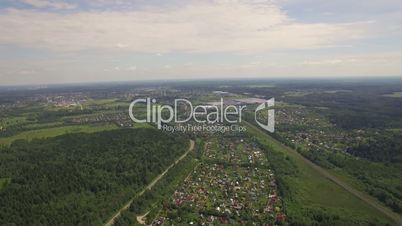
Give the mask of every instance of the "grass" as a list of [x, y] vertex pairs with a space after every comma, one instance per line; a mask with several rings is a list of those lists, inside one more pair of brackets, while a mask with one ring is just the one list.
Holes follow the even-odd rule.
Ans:
[[248, 133], [257, 138], [262, 143], [271, 147], [275, 151], [283, 153], [297, 166], [298, 172], [297, 177], [288, 177], [286, 182], [295, 196], [292, 200], [287, 203], [288, 212], [299, 212], [301, 207], [309, 206], [330, 209], [347, 214], [353, 214], [368, 219], [374, 219], [374, 218], [386, 220], [390, 222], [389, 218], [378, 211], [344, 189], [325, 177], [317, 171], [306, 164], [302, 158], [298, 153], [282, 144], [268, 135], [263, 133], [250, 124], [247, 128]]
[[310, 91], [288, 91], [290, 92], [285, 92], [285, 96], [292, 97], [301, 97], [314, 93]]
[[401, 98], [402, 98], [402, 92], [396, 92], [389, 94], [385, 94], [384, 96], [388, 97]]
[[155, 126], [149, 123], [134, 123], [133, 126], [133, 128], [155, 128]]
[[27, 122], [27, 121], [26, 117], [22, 116], [18, 116], [16, 117], [12, 117], [4, 118], [0, 120], [0, 126], [8, 127], [9, 126], [20, 124], [26, 122]]
[[395, 132], [399, 132], [397, 133], [402, 132], [402, 128], [392, 128], [390, 129], [385, 129], [388, 131]]
[[11, 180], [11, 178], [0, 178], [0, 191], [6, 186], [8, 185]]
[[275, 107], [278, 108], [305, 108], [305, 106], [301, 105], [294, 104], [286, 102], [279, 101], [275, 101]]
[[64, 126], [49, 128], [33, 130], [25, 131], [15, 135], [8, 137], [0, 137], [0, 145], [10, 145], [14, 141], [20, 139], [31, 140], [35, 138], [41, 138], [52, 137], [68, 133], [73, 133], [84, 132], [89, 133], [107, 130], [110, 130], [118, 128], [115, 124], [108, 123], [108, 124], [85, 125], [80, 125]]
[[39, 129], [49, 127], [53, 127], [62, 126], [63, 124], [63, 122], [61, 121], [56, 121], [58, 122], [42, 123], [35, 123], [24, 125], [24, 128], [27, 129]]
[[111, 98], [107, 99], [94, 99], [88, 100], [88, 101], [83, 103], [84, 106], [93, 105], [101, 105], [110, 104], [115, 102], [119, 99], [114, 98]]

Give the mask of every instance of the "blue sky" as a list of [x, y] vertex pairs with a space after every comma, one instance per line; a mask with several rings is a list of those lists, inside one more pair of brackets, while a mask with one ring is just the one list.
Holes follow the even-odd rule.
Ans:
[[208, 0], [204, 1], [130, 0], [93, 0], [89, 1], [69, 0], [1, 0], [0, 5], [0, 85], [33, 84], [128, 80], [171, 79], [274, 77], [337, 77], [360, 76], [402, 76], [402, 0], [345, 1], [299, 0]]

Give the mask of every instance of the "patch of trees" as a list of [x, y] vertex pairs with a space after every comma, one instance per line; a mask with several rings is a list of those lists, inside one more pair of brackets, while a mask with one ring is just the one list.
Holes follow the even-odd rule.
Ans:
[[65, 135], [53, 138], [39, 139], [29, 142], [21, 140], [15, 142], [9, 147], [4, 147], [0, 152], [0, 178], [10, 178], [9, 183], [0, 190], [0, 225], [98, 225], [105, 221], [119, 208], [137, 192], [141, 189], [186, 151], [188, 147], [188, 140], [183, 137], [170, 135], [157, 130], [156, 129], [124, 129], [87, 134], [83, 133]]
[[71, 116], [75, 116], [80, 115], [89, 114], [93, 113], [93, 110], [89, 109], [82, 109], [84, 110], [74, 109], [66, 110], [62, 109], [64, 110], [49, 111], [45, 111], [38, 113], [37, 114], [37, 120], [40, 122], [48, 122], [55, 121], [63, 117]]
[[[172, 167], [153, 187], [151, 190], [146, 190], [141, 196], [137, 196], [133, 201], [130, 206], [128, 210], [123, 211], [124, 215], [116, 219], [114, 226], [126, 226], [138, 224], [136, 220], [136, 216], [141, 215], [148, 213], [146, 216], [146, 223], [150, 225], [162, 208], [173, 208], [171, 204], [171, 197], [174, 192], [177, 188], [191, 172], [197, 163], [195, 159], [197, 156], [197, 152], [190, 153], [183, 159], [177, 164]], [[196, 143], [195, 150], [197, 150], [203, 142], [199, 139]], [[130, 218], [134, 223], [129, 224], [130, 221], [126, 218]]]
[[402, 132], [382, 131], [381, 133], [370, 137], [362, 142], [348, 149], [348, 152], [356, 156], [362, 157], [370, 160], [383, 162], [387, 162], [402, 163]]
[[396, 127], [401, 126], [400, 120], [402, 119], [402, 98], [392, 98], [381, 96], [385, 93], [390, 92], [394, 89], [389, 89], [389, 91], [377, 91], [372, 89], [368, 89], [353, 87], [353, 92], [327, 93], [316, 93], [304, 96], [292, 97], [287, 97], [286, 100], [291, 103], [303, 105], [309, 107], [325, 107], [329, 109], [318, 110], [320, 113], [326, 115], [331, 122], [342, 128], [346, 129], [375, 128]]
[[293, 225], [297, 226], [302, 225], [391, 225], [378, 220], [369, 220], [363, 219], [348, 212], [343, 210], [335, 210], [317, 207], [308, 207], [306, 208], [300, 208], [298, 212], [288, 217], [288, 224], [293, 226]]

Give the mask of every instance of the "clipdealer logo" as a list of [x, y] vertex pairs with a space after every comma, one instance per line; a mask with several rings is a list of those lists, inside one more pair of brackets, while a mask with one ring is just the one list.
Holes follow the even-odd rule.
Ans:
[[[239, 124], [242, 122], [242, 118], [244, 111], [247, 107], [246, 105], [225, 105], [222, 97], [219, 104], [220, 105], [198, 105], [194, 106], [188, 99], [175, 99], [173, 106], [159, 104], [156, 99], [150, 98], [141, 98], [133, 101], [129, 107], [129, 117], [136, 123], [155, 123], [158, 129], [167, 129], [166, 125], [169, 123], [183, 124], [192, 121], [199, 124], [203, 124], [205, 126], [197, 126], [192, 128], [199, 128], [198, 131], [203, 130], [212, 130], [227, 131], [228, 129], [217, 128], [211, 129], [211, 126], [208, 127], [204, 124], [211, 125], [219, 123], [227, 123], [232, 124], [231, 128], [236, 128], [242, 130], [239, 126], [232, 126], [235, 124]], [[274, 119], [275, 110], [271, 109], [275, 104], [274, 97], [257, 106], [255, 110], [255, 120], [258, 126], [267, 131], [273, 133], [275, 129], [275, 117]], [[261, 122], [258, 117], [258, 113], [263, 111], [267, 110], [268, 119], [266, 124]], [[142, 112], [142, 118], [137, 114], [140, 112], [135, 112], [136, 104], [143, 107], [145, 105], [146, 109], [145, 116]], [[171, 132], [176, 129], [170, 129]]]
[[[273, 109], [269, 109], [275, 106], [275, 100], [276, 99], [272, 98], [261, 104], [256, 108], [255, 113], [255, 120], [258, 125], [263, 129], [272, 133], [274, 133], [275, 129], [275, 110]], [[268, 119], [267, 120], [267, 124], [264, 124], [259, 121], [258, 116], [257, 117], [258, 112], [263, 111], [263, 110], [267, 110]]]

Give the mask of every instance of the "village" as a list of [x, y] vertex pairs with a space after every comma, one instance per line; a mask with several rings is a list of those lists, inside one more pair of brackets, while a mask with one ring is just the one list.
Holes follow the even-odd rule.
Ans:
[[286, 217], [283, 212], [281, 198], [279, 197], [274, 172], [270, 169], [266, 154], [251, 137], [233, 136], [226, 134], [209, 140], [205, 145], [202, 161], [172, 195], [169, 205], [163, 209], [158, 217], [153, 221], [153, 225], [178, 225], [182, 224], [197, 225], [229, 225], [253, 222], [253, 225], [273, 225], [277, 222], [285, 221]]
[[295, 148], [314, 149], [330, 151], [346, 151], [350, 145], [359, 141], [364, 134], [364, 130], [353, 130], [349, 131], [343, 130], [330, 122], [323, 116], [307, 108], [301, 107], [284, 107], [286, 108], [281, 108], [276, 111], [276, 121], [278, 132], [279, 135], [286, 140], [289, 145]]
[[118, 112], [114, 113], [101, 113], [94, 115], [90, 115], [71, 118], [67, 120], [74, 124], [84, 124], [103, 123], [108, 122], [115, 123], [117, 126], [122, 127], [130, 127], [134, 124], [133, 123], [127, 114], [121, 112]]

